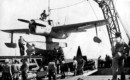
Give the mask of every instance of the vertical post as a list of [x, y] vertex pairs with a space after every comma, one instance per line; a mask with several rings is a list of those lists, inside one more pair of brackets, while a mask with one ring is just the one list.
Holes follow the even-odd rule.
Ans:
[[11, 43], [13, 43], [13, 32], [11, 32]]

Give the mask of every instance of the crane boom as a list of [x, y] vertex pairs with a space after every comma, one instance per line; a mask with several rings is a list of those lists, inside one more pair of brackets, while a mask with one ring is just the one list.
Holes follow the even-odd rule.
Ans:
[[109, 24], [106, 25], [108, 33], [111, 46], [112, 46], [115, 36], [116, 31], [117, 32], [121, 32], [120, 31], [119, 25], [117, 17], [117, 13], [115, 9], [115, 7], [113, 1], [114, 0], [95, 0], [95, 2], [99, 4], [99, 6], [101, 9], [103, 13], [104, 17], [104, 18], [108, 20]]

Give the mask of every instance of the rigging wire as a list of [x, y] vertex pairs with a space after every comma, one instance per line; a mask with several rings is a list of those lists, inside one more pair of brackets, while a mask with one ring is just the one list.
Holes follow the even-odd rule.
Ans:
[[115, 0], [115, 3], [114, 3], [116, 7], [117, 0]]
[[90, 4], [90, 8], [91, 7], [94, 14], [98, 21], [98, 18], [94, 9], [89, 1], [87, 2]]
[[78, 2], [74, 4], [62, 7], [51, 9], [49, 10], [53, 10], [62, 9], [74, 6], [80, 4], [84, 2], [86, 2], [86, 0], [84, 0], [79, 2]]
[[48, 0], [48, 16], [49, 14], [48, 19], [50, 20], [51, 9], [50, 8], [50, 0]]
[[64, 22], [64, 26], [67, 22], [67, 21], [69, 14], [70, 11], [68, 7], [67, 11]]
[[[125, 26], [125, 25], [122, 20], [119, 14], [116, 9], [117, 8], [115, 8], [117, 16], [125, 32], [127, 37], [128, 37], [129, 40], [130, 38], [130, 37], [128, 33], [128, 31]], [[118, 0], [115, 0], [115, 6], [117, 2], [117, 1]]]
[[128, 33], [128, 30], [126, 29], [124, 24], [120, 16], [119, 15], [118, 13], [118, 17], [121, 24], [129, 40], [130, 38], [130, 37]]
[[65, 26], [67, 19], [67, 15], [65, 17], [64, 24]]

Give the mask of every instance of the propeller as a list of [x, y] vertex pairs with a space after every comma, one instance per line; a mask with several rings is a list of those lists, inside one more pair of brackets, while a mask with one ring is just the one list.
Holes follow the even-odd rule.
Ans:
[[46, 25], [38, 23], [35, 22], [35, 20], [31, 20], [31, 21], [23, 19], [18, 19], [18, 21], [19, 21], [27, 23], [31, 23], [29, 22], [33, 21], [32, 24], [34, 24], [38, 26], [46, 27]]
[[22, 19], [18, 19], [18, 21], [25, 22], [26, 23], [30, 23], [30, 21], [28, 20]]

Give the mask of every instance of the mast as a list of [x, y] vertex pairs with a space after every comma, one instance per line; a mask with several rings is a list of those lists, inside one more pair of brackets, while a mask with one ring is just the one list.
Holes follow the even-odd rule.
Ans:
[[50, 0], [48, 0], [48, 16], [49, 14], [48, 18], [50, 21]]

